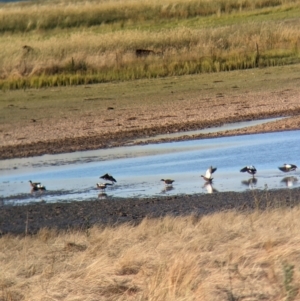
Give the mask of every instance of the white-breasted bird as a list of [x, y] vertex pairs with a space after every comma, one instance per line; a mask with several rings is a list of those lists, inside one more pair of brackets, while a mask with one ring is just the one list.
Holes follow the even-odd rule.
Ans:
[[297, 166], [293, 164], [285, 164], [287, 163], [283, 164], [283, 166], [278, 167], [279, 169], [280, 170], [284, 172], [288, 172], [293, 171], [297, 169]]
[[240, 172], [246, 172], [250, 174], [254, 177], [254, 175], [255, 175], [257, 171], [255, 167], [252, 165], [248, 166], [247, 166], [241, 169]]
[[30, 179], [29, 182], [32, 188], [36, 188], [39, 184], [40, 185], [42, 184], [39, 182], [32, 182]]
[[39, 182], [32, 182], [30, 179], [29, 182], [32, 188], [32, 191], [42, 190], [46, 190], [46, 187]]
[[212, 179], [212, 174], [217, 170], [216, 166], [215, 168], [211, 166], [206, 170], [206, 172], [204, 176], [202, 174], [201, 177], [203, 177], [204, 180], [208, 182], [212, 182], [213, 178]]
[[114, 184], [108, 183], [98, 183], [96, 184], [97, 188], [98, 188], [102, 190], [105, 190], [107, 186], [110, 186]]

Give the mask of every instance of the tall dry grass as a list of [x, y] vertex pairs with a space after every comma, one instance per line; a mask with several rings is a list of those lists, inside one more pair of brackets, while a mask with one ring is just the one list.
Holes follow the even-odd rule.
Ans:
[[[282, 65], [294, 62], [300, 59], [298, 47], [300, 32], [300, 21], [296, 20], [293, 24], [276, 23], [235, 25], [214, 29], [193, 29], [185, 28], [156, 32], [151, 32], [146, 35], [142, 32], [136, 31], [118, 32], [103, 34], [97, 39], [95, 33], [83, 31], [68, 35], [54, 36], [42, 40], [38, 35], [32, 36], [30, 41], [20, 35], [17, 39], [13, 36], [0, 39], [0, 46], [3, 50], [0, 55], [1, 68], [0, 73], [0, 85], [5, 86], [5, 82], [12, 82], [23, 81], [28, 86], [38, 87], [45, 85], [52, 86], [70, 84], [72, 80], [77, 84], [89, 82], [82, 82], [90, 79], [95, 82], [105, 82], [113, 80], [128, 80], [145, 77], [154, 77], [224, 71], [252, 68], [259, 66], [265, 66]], [[164, 52], [164, 56], [152, 56], [145, 59], [136, 58], [134, 50], [139, 48], [148, 48]], [[259, 47], [259, 58], [257, 54], [256, 43]], [[31, 48], [23, 48], [24, 44]]]
[[244, 11], [267, 8], [271, 8], [284, 5], [295, 4], [298, 0], [207, 0], [203, 1], [189, 0], [156, 0], [152, 1], [148, 0], [144, 1], [127, 0], [121, 1], [115, 0], [93, 1], [71, 1], [62, 0], [58, 1], [34, 1], [0, 6], [0, 32], [27, 32], [33, 30], [51, 30], [57, 28], [64, 28], [97, 26], [104, 24], [118, 23], [121, 27], [128, 23], [133, 24], [142, 23], [148, 20], [152, 22], [161, 22], [162, 19], [168, 20], [173, 19], [183, 19], [204, 16], [227, 14], [238, 11]]
[[282, 208], [244, 213], [234, 211], [218, 213], [200, 218], [191, 216], [178, 218], [168, 217], [156, 220], [146, 219], [138, 226], [125, 225], [116, 227], [96, 227], [83, 231], [74, 231], [60, 232], [45, 229], [33, 236], [16, 236], [6, 235], [0, 238], [1, 251], [0, 256], [0, 299], [4, 301], [21, 300], [156, 300], [277, 300], [299, 300], [300, 266], [300, 233], [299, 207], [289, 208]]
[[[79, 84], [120, 80], [130, 80], [138, 78], [151, 78], [177, 75], [227, 71], [232, 70], [283, 65], [299, 62], [300, 24], [299, 18], [295, 18], [299, 9], [300, 0], [262, 0], [246, 1], [233, 0], [203, 1], [185, 0], [177, 3], [172, 0], [154, 1], [126, 1], [122, 2], [110, 0], [98, 2], [90, 1], [78, 1], [72, 2], [61, 0], [54, 4], [49, 2], [11, 4], [0, 9], [0, 30], [2, 34], [0, 38], [0, 89], [8, 89]], [[135, 50], [141, 48], [150, 49], [164, 55], [152, 55], [145, 59], [136, 58]], [[89, 14], [96, 14], [99, 24], [88, 24], [94, 18]], [[211, 13], [199, 11], [200, 7], [211, 10]], [[73, 25], [60, 25], [70, 21]], [[178, 14], [176, 18], [171, 14]]]

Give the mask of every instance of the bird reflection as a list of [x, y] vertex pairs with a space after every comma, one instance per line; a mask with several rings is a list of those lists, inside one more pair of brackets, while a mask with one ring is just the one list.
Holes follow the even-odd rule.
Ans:
[[213, 187], [211, 183], [209, 182], [208, 182], [204, 184], [203, 188], [206, 188], [207, 192], [207, 193], [211, 194], [219, 191], [214, 188]]
[[248, 186], [249, 188], [253, 188], [257, 183], [258, 179], [257, 181], [257, 178], [253, 178], [255, 177], [251, 178], [247, 180], [243, 180], [241, 183], [244, 185]]
[[107, 199], [107, 195], [108, 196], [105, 192], [102, 192], [98, 194], [98, 198], [101, 199]]
[[285, 183], [287, 187], [292, 187], [298, 180], [297, 178], [293, 176], [288, 176], [290, 177], [286, 177], [281, 180], [281, 182]]
[[166, 186], [160, 191], [163, 193], [167, 193], [167, 192], [172, 190], [175, 188], [172, 186]]

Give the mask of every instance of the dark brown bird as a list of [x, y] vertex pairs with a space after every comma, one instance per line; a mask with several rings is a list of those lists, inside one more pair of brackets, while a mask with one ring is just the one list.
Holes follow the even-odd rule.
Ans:
[[104, 175], [99, 178], [101, 178], [108, 181], [111, 181], [112, 183], [117, 182], [114, 177], [110, 175], [108, 173], [104, 174]]
[[172, 185], [172, 183], [176, 180], [168, 179], [161, 179], [161, 181], [162, 181], [167, 185]]

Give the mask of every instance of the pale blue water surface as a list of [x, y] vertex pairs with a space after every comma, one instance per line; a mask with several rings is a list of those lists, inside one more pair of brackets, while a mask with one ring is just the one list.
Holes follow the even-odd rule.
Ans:
[[[0, 161], [0, 195], [2, 199], [2, 204], [26, 204], [32, 202], [51, 202], [81, 200], [85, 200], [93, 198], [128, 197], [152, 197], [164, 195], [205, 193], [229, 191], [244, 191], [248, 189], [277, 189], [286, 187], [290, 188], [299, 186], [298, 178], [299, 174], [298, 170], [290, 173], [284, 173], [277, 169], [284, 163], [300, 164], [300, 131], [292, 131], [195, 140], [157, 144], [138, 146], [132, 146], [55, 155], [47, 155], [28, 158], [5, 160]], [[106, 173], [111, 173], [118, 182], [103, 193], [96, 188], [96, 182], [104, 182], [98, 177]], [[201, 176], [210, 165], [217, 167], [212, 187], [205, 184]], [[250, 183], [251, 176], [239, 170], [247, 165], [253, 165], [257, 168], [256, 183]], [[40, 182], [47, 187], [47, 191], [30, 193], [29, 180]], [[176, 180], [170, 190], [166, 190], [161, 178], [170, 178]]]

